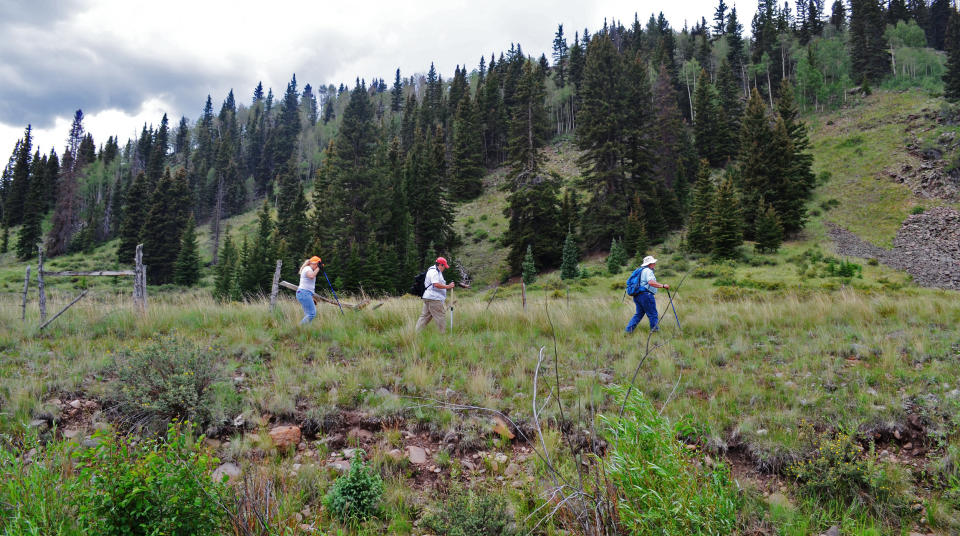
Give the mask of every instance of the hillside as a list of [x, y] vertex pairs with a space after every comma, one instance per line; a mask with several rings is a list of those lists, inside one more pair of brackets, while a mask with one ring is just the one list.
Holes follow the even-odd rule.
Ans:
[[[19, 320], [24, 264], [0, 257], [0, 427], [4, 449], [18, 450], [38, 435], [70, 453], [97, 447], [110, 427], [147, 434], [176, 414], [201, 422], [205, 448], [247, 496], [228, 512], [268, 510], [276, 533], [424, 534], [442, 511], [501, 521], [523, 534], [579, 534], [576, 513], [590, 502], [553, 484], [554, 477], [577, 481], [577, 467], [615, 472], [617, 455], [658, 464], [655, 488], [664, 496], [705, 505], [723, 534], [819, 534], [835, 526], [844, 534], [956, 533], [960, 528], [960, 389], [955, 372], [960, 355], [960, 303], [954, 291], [919, 287], [922, 252], [900, 271], [889, 267], [904, 250], [919, 251], [911, 221], [958, 208], [947, 169], [959, 128], [939, 113], [937, 101], [917, 92], [879, 92], [835, 112], [807, 116], [819, 182], [806, 231], [775, 254], [759, 255], [746, 246], [739, 261], [718, 261], [681, 252], [677, 234], [649, 251], [659, 258], [657, 278], [672, 285], [676, 319], [665, 291], [657, 296], [663, 327], [648, 356], [645, 331], [627, 337], [622, 331], [634, 308], [622, 299], [626, 272], [610, 275], [601, 259], [583, 261], [585, 277], [568, 282], [549, 272], [528, 287], [525, 308], [517, 285], [497, 286], [506, 250], [497, 241], [505, 230], [503, 170], [485, 176], [483, 196], [458, 207], [455, 227], [465, 240], [456, 257], [479, 284], [454, 292], [453, 333], [414, 332], [420, 302], [411, 296], [386, 299], [343, 316], [324, 304], [312, 326], [297, 327], [301, 308], [287, 293], [273, 313], [264, 301], [225, 304], [211, 300], [207, 286], [190, 291], [152, 287], [146, 316], [133, 312], [128, 282], [77, 278], [52, 281], [48, 310], [57, 311], [82, 287], [93, 292], [43, 332], [37, 332], [36, 290], [31, 288], [25, 323]], [[47, 519], [73, 520], [70, 501], [42, 502], [76, 481], [58, 465], [57, 450], [36, 447], [23, 478], [5, 478], [3, 502], [18, 492], [26, 515], [45, 506]], [[385, 483], [382, 508], [366, 523], [340, 522], [324, 497], [357, 456], [365, 457]], [[579, 177], [570, 140], [557, 140], [547, 148], [547, 166], [570, 184]], [[89, 254], [61, 256], [50, 263], [51, 270], [114, 267], [112, 243]], [[502, 509], [472, 510], [449, 500], [463, 487], [475, 497], [500, 497]], [[614, 418], [631, 381], [643, 395], [621, 422]], [[235, 232], [252, 237], [255, 215], [251, 211], [229, 221]], [[547, 520], [536, 514], [552, 494], [569, 498]], [[655, 512], [663, 507], [625, 491], [624, 498]], [[657, 433], [616, 435], [638, 424]], [[943, 171], [935, 181], [919, 179], [916, 172]], [[224, 533], [239, 531], [237, 518], [226, 518]], [[23, 527], [4, 517], [4, 530]]]

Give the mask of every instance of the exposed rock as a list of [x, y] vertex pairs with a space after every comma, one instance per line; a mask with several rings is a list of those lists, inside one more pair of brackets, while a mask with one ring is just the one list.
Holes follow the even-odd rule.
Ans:
[[838, 526], [835, 525], [831, 527], [824, 533], [820, 536], [840, 536], [840, 530]]
[[44, 419], [35, 419], [30, 422], [29, 427], [38, 429], [41, 433], [47, 431], [50, 427], [49, 422]]
[[350, 471], [351, 462], [347, 460], [336, 460], [338, 461], [333, 461], [328, 464], [328, 467], [330, 467], [341, 473], [346, 473]]
[[427, 459], [426, 452], [422, 447], [416, 446], [411, 445], [406, 447], [406, 455], [410, 462], [414, 464], [421, 465], [426, 463]]
[[357, 427], [356, 427], [349, 430], [347, 434], [347, 439], [350, 441], [356, 441], [360, 443], [363, 443], [372, 441], [374, 437], [373, 433], [367, 430]]
[[356, 456], [357, 450], [358, 449], [352, 448], [342, 450], [344, 458], [348, 459], [352, 459]]
[[65, 428], [62, 433], [64, 438], [71, 439], [79, 438], [82, 433], [81, 429], [75, 428]]
[[520, 473], [522, 469], [518, 464], [514, 463], [510, 463], [503, 472], [506, 477], [513, 477]]
[[278, 448], [283, 449], [298, 444], [301, 440], [301, 431], [299, 427], [294, 425], [290, 425], [286, 426], [277, 426], [270, 430], [269, 434], [274, 444]]
[[888, 250], [869, 244], [850, 232], [832, 224], [828, 224], [830, 237], [835, 241], [836, 251], [840, 254], [866, 258], [874, 258], [888, 266], [909, 272], [918, 285], [960, 290], [960, 212], [950, 207], [934, 207], [920, 214], [911, 215], [904, 221], [893, 242], [895, 248]]
[[792, 504], [788, 497], [782, 493], [776, 492], [769, 495], [766, 500], [769, 504], [783, 507], [788, 508], [792, 508]]
[[68, 404], [71, 408], [75, 409], [79, 409], [83, 406], [82, 402], [78, 399], [72, 401]]
[[212, 477], [215, 482], [221, 482], [224, 476], [228, 477], [228, 481], [232, 481], [240, 477], [242, 473], [240, 467], [230, 461], [222, 464], [213, 471]]
[[387, 456], [396, 461], [398, 461], [404, 458], [404, 452], [398, 449], [393, 449], [387, 452]]
[[515, 434], [511, 431], [505, 420], [499, 416], [494, 416], [492, 419], [493, 428], [493, 432], [500, 436], [513, 440], [515, 438]]

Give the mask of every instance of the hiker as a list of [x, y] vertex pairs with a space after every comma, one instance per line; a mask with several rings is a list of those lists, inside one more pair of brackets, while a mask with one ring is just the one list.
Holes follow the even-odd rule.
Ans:
[[299, 270], [300, 280], [296, 294], [297, 299], [302, 306], [305, 315], [300, 322], [301, 325], [312, 321], [316, 315], [316, 305], [313, 299], [315, 291], [316, 278], [320, 271], [319, 264], [322, 262], [320, 257], [314, 256], [305, 261]]
[[435, 320], [441, 333], [446, 332], [444, 323], [446, 290], [454, 287], [455, 283], [446, 283], [441, 272], [450, 267], [445, 257], [438, 257], [433, 265], [427, 270], [424, 280], [425, 290], [422, 295], [423, 305], [422, 312], [416, 324], [416, 331], [421, 331], [431, 320]]
[[652, 256], [646, 256], [643, 260], [641, 267], [633, 272], [627, 282], [627, 291], [633, 298], [636, 308], [636, 312], [629, 322], [625, 329], [626, 333], [632, 333], [645, 315], [648, 316], [651, 333], [659, 330], [655, 296], [658, 288], [670, 289], [669, 284], [661, 284], [656, 281], [654, 271], [657, 260]]

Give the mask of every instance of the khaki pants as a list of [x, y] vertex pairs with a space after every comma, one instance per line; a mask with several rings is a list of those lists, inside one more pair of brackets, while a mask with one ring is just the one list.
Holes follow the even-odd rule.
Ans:
[[419, 333], [432, 319], [436, 321], [438, 328], [441, 333], [445, 333], [445, 325], [444, 321], [445, 313], [445, 308], [444, 301], [438, 300], [431, 300], [423, 299], [423, 309], [416, 325], [416, 329]]

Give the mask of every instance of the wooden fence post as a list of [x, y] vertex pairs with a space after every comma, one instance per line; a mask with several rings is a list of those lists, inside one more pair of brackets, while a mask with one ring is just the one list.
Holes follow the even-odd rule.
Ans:
[[44, 252], [42, 246], [38, 246], [38, 271], [37, 275], [38, 279], [38, 297], [41, 321], [41, 322], [45, 322], [46, 318], [46, 304], [45, 285], [43, 277], [43, 262]]
[[147, 308], [146, 284], [145, 267], [142, 260], [143, 251], [143, 244], [138, 244], [136, 248], [135, 261], [134, 292], [133, 294], [135, 306], [140, 313], [145, 313]]
[[27, 265], [26, 269], [24, 285], [22, 304], [22, 320], [25, 320], [25, 314], [27, 302], [27, 297], [29, 285], [30, 273], [31, 265]]
[[521, 281], [521, 289], [522, 305], [524, 310], [525, 310], [526, 304], [525, 282]]
[[279, 283], [281, 272], [282, 262], [281, 258], [276, 261], [276, 266], [274, 276], [272, 282], [272, 286], [270, 300], [270, 311], [273, 312], [275, 308], [277, 296], [279, 288]]

